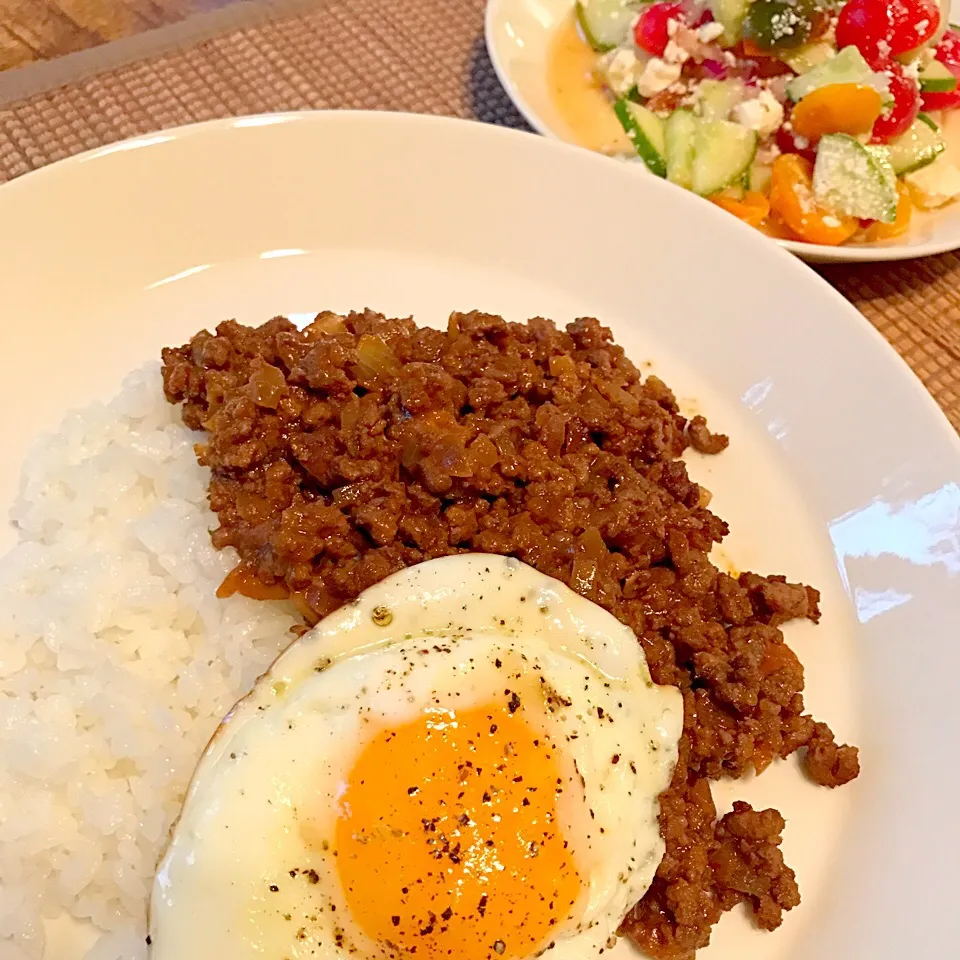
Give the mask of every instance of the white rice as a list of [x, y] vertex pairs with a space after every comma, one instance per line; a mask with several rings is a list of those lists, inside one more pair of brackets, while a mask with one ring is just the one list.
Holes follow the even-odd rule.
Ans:
[[117, 399], [68, 416], [57, 433], [42, 440], [25, 465], [12, 517], [18, 528], [18, 543], [0, 562], [0, 959], [44, 956], [44, 921], [67, 915], [92, 922], [104, 933], [87, 958], [135, 960], [144, 955], [145, 915], [155, 865], [199, 755], [224, 714], [289, 641], [293, 618], [287, 608], [240, 598], [216, 599], [215, 591], [236, 557], [213, 550], [208, 533], [216, 522], [206, 503], [207, 472], [197, 465], [192, 447], [198, 438], [180, 423], [178, 409], [165, 402], [158, 368], [154, 363], [129, 377]]

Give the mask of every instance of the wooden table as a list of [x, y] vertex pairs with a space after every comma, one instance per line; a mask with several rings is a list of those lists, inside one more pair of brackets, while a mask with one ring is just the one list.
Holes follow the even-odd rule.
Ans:
[[177, 22], [192, 14], [208, 12], [228, 5], [238, 0], [0, 0], [0, 71], [94, 47], [102, 43], [127, 37], [160, 26]]

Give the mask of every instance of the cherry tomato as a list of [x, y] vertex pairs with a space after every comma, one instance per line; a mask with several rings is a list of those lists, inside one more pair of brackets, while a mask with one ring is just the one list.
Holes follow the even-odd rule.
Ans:
[[859, 226], [857, 218], [836, 214], [820, 206], [813, 197], [812, 186], [813, 164], [801, 157], [793, 155], [782, 155], [774, 161], [771, 180], [770, 201], [771, 210], [799, 239], [818, 244], [839, 245], [853, 236]]
[[920, 112], [921, 102], [919, 87], [916, 81], [905, 75], [901, 66], [895, 62], [891, 62], [884, 66], [884, 72], [890, 77], [890, 92], [895, 102], [880, 115], [873, 126], [872, 141], [876, 143], [886, 143], [905, 133]]
[[824, 134], [843, 133], [853, 136], [871, 132], [881, 113], [882, 105], [880, 94], [871, 87], [848, 83], [827, 85], [816, 89], [798, 102], [791, 113], [791, 123], [794, 133], [811, 141], [819, 140]]
[[770, 202], [762, 193], [747, 191], [741, 199], [737, 199], [721, 194], [712, 195], [707, 199], [751, 226], [758, 228], [770, 213]]
[[952, 109], [960, 107], [960, 88], [953, 91], [940, 93], [941, 92], [930, 92], [921, 94], [921, 105], [923, 110], [927, 112]]
[[[953, 30], [947, 30], [934, 52], [936, 59], [943, 63], [960, 81], [960, 34]], [[960, 88], [953, 91], [941, 93], [922, 93], [922, 109], [928, 111], [954, 109], [960, 106]]]
[[776, 145], [782, 154], [798, 154], [811, 162], [815, 162], [816, 154], [814, 146], [807, 138], [802, 137], [793, 130], [792, 123], [783, 123], [776, 132], [775, 137]]
[[936, 32], [940, 24], [940, 13], [938, 4], [932, 0], [892, 0], [889, 4], [892, 29], [888, 41], [891, 53], [895, 55], [913, 50], [929, 40]]
[[908, 188], [902, 183], [898, 183], [898, 200], [896, 218], [895, 222], [890, 224], [875, 222], [870, 222], [865, 231], [864, 239], [869, 242], [881, 241], [900, 236], [908, 230], [912, 217], [913, 205]]
[[638, 19], [634, 29], [634, 38], [637, 46], [654, 56], [662, 56], [669, 41], [668, 23], [671, 19], [680, 20], [683, 16], [683, 7], [681, 2], [659, 2], [653, 4], [645, 9]]
[[948, 29], [935, 49], [934, 54], [935, 58], [952, 70], [954, 68], [960, 68], [960, 34], [952, 29]]
[[868, 61], [872, 58], [889, 55], [889, 51], [885, 48], [888, 44], [893, 31], [893, 21], [889, 3], [885, 0], [849, 0], [840, 11], [836, 27], [836, 42], [839, 50], [847, 46], [856, 46]]

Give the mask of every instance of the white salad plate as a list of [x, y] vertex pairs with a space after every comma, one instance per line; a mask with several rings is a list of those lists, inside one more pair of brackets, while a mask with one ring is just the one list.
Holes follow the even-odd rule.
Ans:
[[[27, 446], [73, 407], [113, 395], [125, 373], [227, 317], [254, 324], [281, 313], [305, 322], [321, 309], [371, 308], [441, 326], [452, 309], [482, 309], [518, 321], [541, 314], [562, 324], [589, 314], [609, 325], [629, 356], [670, 383], [688, 413], [701, 412], [732, 441], [718, 458], [689, 457], [690, 471], [714, 493], [713, 507], [732, 527], [721, 556], [738, 567], [810, 582], [822, 590], [823, 622], [789, 624], [785, 632], [806, 666], [808, 707], [844, 740], [861, 745], [863, 773], [852, 785], [833, 791], [807, 783], [794, 760], [777, 764], [760, 778], [717, 784], [715, 794], [722, 810], [736, 798], [779, 808], [788, 820], [783, 851], [797, 872], [804, 901], [775, 933], [759, 933], [740, 910], [723, 918], [703, 956], [709, 960], [879, 960], [954, 956], [960, 939], [956, 901], [960, 830], [954, 802], [960, 783], [953, 740], [960, 729], [960, 645], [960, 442], [940, 410], [895, 352], [847, 302], [796, 259], [720, 210], [653, 177], [554, 140], [474, 123], [409, 115], [340, 112], [293, 114], [228, 120], [142, 137], [58, 163], [0, 187], [0, 266], [6, 338], [0, 358], [0, 401], [6, 410], [0, 502], [11, 504]], [[79, 960], [91, 930], [57, 923], [45, 960]], [[714, 238], [711, 256], [689, 257], [690, 235]], [[539, 1], [548, 28], [550, 0]]]
[[[489, 55], [499, 80], [513, 103], [534, 130], [548, 137], [573, 142], [573, 134], [557, 106], [548, 76], [547, 63], [552, 40], [556, 32], [572, 15], [575, 0], [488, 0], [486, 10], [486, 42]], [[942, 209], [927, 213], [916, 211], [910, 229], [904, 236], [883, 242], [830, 247], [788, 240], [773, 240], [809, 262], [867, 262], [912, 259], [960, 248], [960, 203], [955, 202]], [[629, 165], [638, 176], [648, 175], [641, 163]], [[960, 144], [951, 147], [960, 157]], [[957, 10], [959, 0], [954, 0], [953, 11]]]

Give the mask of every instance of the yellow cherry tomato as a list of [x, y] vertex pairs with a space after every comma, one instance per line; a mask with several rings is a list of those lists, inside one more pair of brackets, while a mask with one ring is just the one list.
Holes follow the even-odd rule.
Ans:
[[799, 101], [789, 117], [794, 133], [814, 142], [825, 134], [844, 133], [854, 136], [870, 132], [882, 109], [881, 95], [874, 89], [860, 84], [829, 84], [814, 90]]
[[709, 198], [713, 203], [755, 228], [760, 226], [770, 213], [770, 204], [768, 200], [762, 193], [748, 190], [740, 200], [721, 193], [712, 195]]
[[773, 163], [770, 192], [770, 208], [798, 239], [815, 244], [836, 246], [851, 238], [860, 225], [857, 218], [834, 213], [821, 206], [814, 197], [812, 187], [813, 165], [807, 159], [796, 154], [783, 154]]

